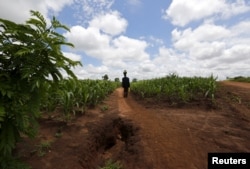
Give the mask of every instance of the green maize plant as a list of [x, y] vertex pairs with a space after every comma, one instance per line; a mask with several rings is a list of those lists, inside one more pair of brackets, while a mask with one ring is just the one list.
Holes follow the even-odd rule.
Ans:
[[40, 110], [48, 112], [55, 110], [56, 107], [54, 106], [57, 105], [57, 104], [53, 102], [55, 99], [50, 99], [52, 98], [56, 98], [54, 97], [56, 96], [52, 95], [56, 93], [53, 91], [56, 91], [52, 89], [52, 85], [50, 83], [46, 82], [44, 84], [44, 90], [47, 92], [43, 92], [44, 94], [42, 98], [41, 96], [41, 101]]

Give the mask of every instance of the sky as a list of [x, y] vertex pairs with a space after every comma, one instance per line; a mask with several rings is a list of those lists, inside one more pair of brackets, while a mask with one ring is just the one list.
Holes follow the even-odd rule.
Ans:
[[250, 76], [250, 1], [246, 0], [162, 0], [155, 1], [147, 0], [30, 0], [0, 0], [0, 18], [6, 19], [20, 23], [24, 23], [30, 16], [30, 10], [36, 10], [42, 13], [48, 21], [54, 16], [62, 23], [66, 25], [70, 28], [70, 32], [61, 32], [67, 41], [74, 44], [75, 48], [63, 47], [62, 50], [65, 56], [73, 60], [81, 61], [82, 67], [79, 66], [72, 69], [79, 79], [101, 79], [106, 73], [112, 81], [116, 77], [121, 79], [123, 75], [123, 70], [127, 70], [129, 79], [148, 79], [167, 76], [172, 73], [176, 73], [180, 76], [200, 76], [204, 77], [212, 75], [222, 80], [228, 77], [243, 76]]

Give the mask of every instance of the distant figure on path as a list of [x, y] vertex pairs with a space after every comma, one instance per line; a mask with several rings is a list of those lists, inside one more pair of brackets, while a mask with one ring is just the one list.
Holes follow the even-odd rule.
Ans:
[[124, 75], [124, 77], [122, 79], [122, 86], [124, 89], [124, 97], [127, 97], [128, 95], [128, 91], [130, 86], [130, 82], [128, 77], [125, 75], [127, 75], [127, 71], [125, 69], [123, 73]]

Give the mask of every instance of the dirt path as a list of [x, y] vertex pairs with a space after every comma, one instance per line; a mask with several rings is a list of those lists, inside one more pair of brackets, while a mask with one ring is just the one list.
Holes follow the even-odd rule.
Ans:
[[131, 97], [124, 99], [122, 96], [122, 88], [117, 89], [119, 110], [120, 114], [124, 117], [131, 119], [141, 127], [141, 135], [146, 158], [152, 165], [150, 168], [160, 169], [161, 168], [174, 168], [172, 169], [185, 168], [193, 169], [200, 168], [205, 168], [204, 164], [199, 163], [200, 159], [199, 154], [199, 150], [195, 147], [195, 143], [192, 141], [192, 137], [187, 130], [180, 130], [176, 124], [174, 124], [166, 118], [159, 116], [159, 113], [155, 112], [152, 110], [148, 110], [143, 107], [135, 102]]
[[246, 89], [250, 89], [250, 83], [238, 82], [228, 81], [225, 81], [221, 82], [222, 84], [230, 86], [238, 87]]

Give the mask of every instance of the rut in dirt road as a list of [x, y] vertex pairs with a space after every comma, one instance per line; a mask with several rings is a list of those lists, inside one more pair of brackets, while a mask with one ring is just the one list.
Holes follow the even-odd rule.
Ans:
[[119, 112], [121, 116], [130, 119], [135, 123], [141, 127], [140, 136], [142, 141], [142, 145], [144, 149], [144, 155], [147, 161], [151, 164], [151, 168], [158, 169], [168, 168], [171, 169], [184, 169], [182, 168], [190, 169], [207, 168], [206, 164], [200, 162], [198, 149], [192, 141], [192, 138], [188, 131], [188, 130], [183, 131], [176, 125], [166, 118], [162, 118], [150, 109], [150, 111], [135, 102], [131, 96], [127, 98], [123, 98], [123, 92], [122, 87], [116, 90]]

